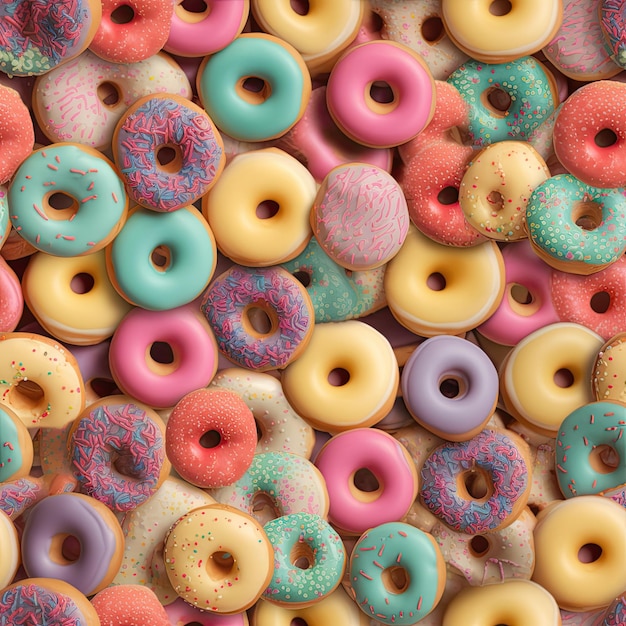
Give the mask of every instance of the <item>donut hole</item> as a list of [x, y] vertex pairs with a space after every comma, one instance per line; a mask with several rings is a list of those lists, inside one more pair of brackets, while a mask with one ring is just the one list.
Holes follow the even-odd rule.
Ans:
[[269, 219], [274, 217], [278, 214], [279, 210], [279, 205], [276, 201], [270, 200], [265, 200], [260, 203], [256, 208], [255, 212], [257, 219]]
[[338, 367], [331, 370], [328, 375], [328, 383], [332, 386], [337, 387], [346, 385], [350, 379], [350, 374], [345, 368]]
[[135, 479], [142, 478], [142, 472], [137, 467], [136, 461], [128, 451], [115, 451], [111, 453], [111, 467], [116, 473], [122, 476]]
[[508, 0], [493, 0], [489, 7], [489, 13], [495, 16], [504, 16], [510, 13], [512, 9], [512, 3]]
[[540, 307], [540, 303], [532, 294], [527, 287], [518, 283], [511, 283], [506, 286], [506, 291], [509, 305], [516, 314], [522, 316], [530, 316], [536, 313]]
[[120, 102], [122, 98], [120, 90], [114, 83], [108, 81], [104, 81], [97, 86], [96, 91], [97, 96], [101, 103], [108, 107], [115, 107]]
[[65, 533], [58, 533], [52, 537], [50, 545], [50, 559], [54, 562], [61, 565], [70, 565], [79, 560], [81, 553], [81, 544], [79, 539], [73, 535]]
[[164, 172], [172, 174], [180, 171], [183, 163], [181, 147], [170, 143], [165, 143], [156, 147], [155, 152], [155, 161], [157, 168]]
[[426, 283], [427, 287], [434, 291], [442, 291], [446, 286], [446, 280], [442, 273], [436, 272], [432, 272], [427, 278]]
[[294, 617], [290, 622], [289, 626], [308, 626], [308, 622], [307, 622], [302, 618], [298, 617]]
[[601, 130], [596, 134], [594, 138], [595, 144], [599, 147], [609, 147], [613, 146], [617, 143], [618, 139], [617, 134], [612, 130], [607, 128]]
[[593, 563], [599, 560], [602, 555], [603, 550], [598, 544], [592, 543], [587, 543], [580, 547], [578, 554], [578, 560], [582, 563], [588, 564], [589, 563]]
[[300, 16], [304, 16], [308, 14], [310, 10], [309, 1], [307, 0], [290, 0], [289, 4], [293, 12]]
[[112, 378], [96, 377], [86, 382], [87, 387], [99, 398], [103, 398], [112, 395], [121, 394], [121, 392]]
[[245, 307], [242, 317], [242, 325], [246, 333], [253, 336], [260, 337], [269, 335], [276, 331], [278, 327], [277, 313], [263, 302], [258, 302]]
[[601, 314], [606, 313], [610, 306], [611, 300], [610, 294], [605, 291], [595, 293], [590, 300], [590, 308], [596, 313]]
[[555, 373], [553, 379], [556, 386], [562, 388], [567, 388], [571, 387], [574, 383], [574, 376], [570, 369], [564, 368], [559, 368]]
[[179, 0], [175, 8], [176, 14], [182, 19], [187, 22], [193, 23], [201, 21], [210, 13], [209, 6], [205, 0]]
[[602, 444], [597, 446], [594, 446], [589, 455], [589, 464], [593, 471], [600, 474], [609, 474], [615, 471], [620, 466], [620, 459], [619, 454], [616, 449], [606, 444]]
[[366, 87], [366, 101], [370, 110], [379, 115], [385, 115], [391, 113], [396, 107], [398, 103], [395, 92], [388, 82], [380, 80], [376, 80], [369, 83]]
[[260, 490], [251, 497], [251, 511], [255, 518], [264, 525], [271, 520], [277, 519], [283, 515], [273, 498], [267, 493]]
[[298, 542], [292, 546], [289, 557], [292, 565], [299, 569], [304, 570], [312, 568], [315, 564], [315, 554], [311, 546], [302, 542]]
[[445, 375], [439, 381], [439, 392], [445, 397], [451, 399], [458, 399], [463, 397], [467, 391], [467, 382], [463, 377], [451, 375]]
[[236, 571], [235, 564], [235, 560], [231, 553], [221, 550], [219, 550], [210, 555], [206, 563], [206, 570], [210, 578], [214, 580], [220, 580], [231, 577]]
[[146, 359], [146, 365], [150, 370], [158, 375], [168, 375], [176, 368], [177, 360], [176, 356], [172, 347], [169, 343], [160, 341], [155, 341], [147, 348]]
[[432, 45], [436, 43], [442, 39], [445, 32], [443, 22], [440, 16], [431, 16], [424, 20], [421, 27], [421, 33], [423, 40]]
[[572, 220], [577, 226], [583, 230], [589, 231], [597, 229], [602, 222], [602, 208], [598, 203], [591, 201], [582, 201], [575, 204], [572, 211]]
[[221, 442], [222, 438], [219, 432], [215, 430], [209, 430], [202, 435], [199, 440], [200, 445], [205, 449], [209, 449], [217, 447]]
[[373, 472], [367, 468], [360, 468], [353, 474], [352, 480], [354, 487], [359, 491], [365, 493], [373, 493], [378, 492], [381, 488], [379, 481]]
[[157, 271], [164, 272], [170, 267], [171, 263], [171, 251], [166, 245], [160, 245], [154, 248], [150, 256], [150, 261], [152, 265]]
[[236, 92], [241, 99], [251, 104], [256, 105], [262, 104], [270, 98], [272, 92], [270, 84], [260, 77], [252, 76], [248, 76], [242, 78], [236, 87]]
[[459, 193], [458, 187], [452, 186], [446, 186], [439, 192], [437, 196], [437, 200], [441, 205], [448, 206], [453, 205], [458, 203]]
[[386, 568], [382, 571], [381, 578], [384, 587], [389, 593], [398, 594], [404, 593], [408, 588], [410, 584], [410, 579], [409, 574], [404, 567], [395, 565]]
[[93, 289], [95, 282], [94, 278], [90, 273], [81, 272], [72, 277], [70, 281], [70, 288], [74, 293], [79, 294], [84, 294], [88, 293]]
[[78, 201], [71, 195], [62, 191], [50, 192], [44, 196], [42, 210], [47, 218], [55, 220], [70, 220], [74, 218], [78, 211], [79, 207]]
[[459, 496], [467, 500], [484, 501], [488, 499], [493, 493], [493, 485], [489, 475], [485, 470], [475, 467], [458, 474], [457, 483]]
[[500, 192], [496, 190], [492, 190], [487, 196], [486, 198], [490, 211], [494, 214], [503, 210], [504, 206], [504, 196]]
[[112, 11], [110, 15], [110, 19], [112, 23], [117, 24], [127, 24], [133, 21], [135, 17], [135, 12], [131, 6], [126, 4], [121, 4]]
[[476, 558], [482, 557], [486, 555], [490, 548], [490, 543], [487, 537], [480, 535], [476, 535], [472, 537], [469, 543], [469, 550], [470, 554]]
[[311, 285], [312, 279], [311, 273], [305, 269], [296, 271], [292, 274], [306, 289]]
[[498, 87], [491, 87], [483, 92], [481, 99], [484, 106], [496, 117], [506, 117], [512, 102], [512, 99], [509, 93]]
[[17, 384], [12, 387], [9, 393], [9, 404], [19, 411], [37, 411], [44, 410], [47, 405], [44, 392], [41, 386], [33, 380], [20, 380]]

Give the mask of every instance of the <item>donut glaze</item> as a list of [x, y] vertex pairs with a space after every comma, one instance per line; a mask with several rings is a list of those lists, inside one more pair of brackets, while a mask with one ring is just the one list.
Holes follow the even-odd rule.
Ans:
[[114, 585], [100, 591], [90, 600], [95, 609], [102, 624], [136, 624], [148, 622], [153, 626], [172, 626], [164, 608], [153, 591], [140, 585]]
[[2, 158], [0, 164], [0, 184], [5, 184], [11, 179], [20, 164], [32, 152], [35, 141], [34, 129], [29, 110], [18, 91], [0, 84], [0, 148], [2, 152]]
[[594, 359], [592, 385], [596, 401], [613, 401], [626, 402], [626, 386], [623, 382], [622, 373], [626, 356], [626, 333], [620, 332], [606, 341], [604, 345], [600, 347]]

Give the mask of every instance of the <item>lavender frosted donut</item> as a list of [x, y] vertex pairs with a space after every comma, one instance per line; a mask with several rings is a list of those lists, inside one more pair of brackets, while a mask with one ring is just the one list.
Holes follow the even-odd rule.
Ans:
[[156, 94], [141, 98], [130, 107], [116, 128], [112, 143], [114, 159], [119, 168], [130, 197], [138, 204], [157, 211], [168, 212], [191, 204], [207, 193], [225, 166], [223, 142], [211, 119], [204, 110], [187, 99], [171, 95]]
[[498, 373], [492, 362], [482, 349], [473, 343], [456, 336], [441, 335], [432, 337], [421, 343], [408, 359], [403, 369], [401, 379], [402, 394], [407, 408], [417, 422], [440, 437], [453, 441], [464, 441], [470, 439], [482, 429], [495, 410], [499, 391]]
[[201, 301], [201, 309], [213, 330], [220, 351], [232, 361], [243, 367], [259, 371], [283, 368], [299, 356], [312, 335], [314, 324], [314, 313], [310, 297], [301, 283], [282, 267], [260, 268], [251, 268], [235, 265], [222, 274], [209, 286]]

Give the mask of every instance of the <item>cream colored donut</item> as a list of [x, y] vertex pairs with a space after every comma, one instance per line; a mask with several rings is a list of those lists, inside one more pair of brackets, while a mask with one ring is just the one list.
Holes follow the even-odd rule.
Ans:
[[596, 401], [614, 400], [619, 402], [626, 403], [626, 379], [623, 374], [626, 361], [626, 332], [622, 332], [607, 341], [599, 350], [593, 366], [592, 385]]
[[314, 429], [294, 411], [284, 395], [280, 381], [270, 374], [237, 368], [227, 368], [219, 372], [213, 379], [210, 386], [228, 389], [239, 395], [245, 402], [253, 414], [260, 431], [260, 437], [256, 449], [256, 453], [274, 451], [287, 452], [310, 458], [315, 441]]
[[0, 510], [0, 549], [2, 553], [2, 558], [0, 561], [0, 590], [9, 585], [13, 580], [21, 563], [20, 546], [20, 542], [17, 531], [11, 519], [4, 512]]

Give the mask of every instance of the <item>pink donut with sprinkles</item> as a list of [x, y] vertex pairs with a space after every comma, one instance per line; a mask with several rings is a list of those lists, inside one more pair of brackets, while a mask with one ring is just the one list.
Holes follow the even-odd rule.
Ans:
[[100, 591], [91, 599], [91, 603], [98, 615], [102, 626], [115, 625], [149, 624], [153, 626], [172, 626], [165, 609], [154, 592], [148, 588], [138, 584], [113, 585]]
[[0, 84], [0, 148], [2, 156], [0, 163], [0, 185], [9, 181], [23, 160], [29, 156], [35, 143], [34, 128], [30, 113], [28, 108], [22, 99], [18, 91]]

